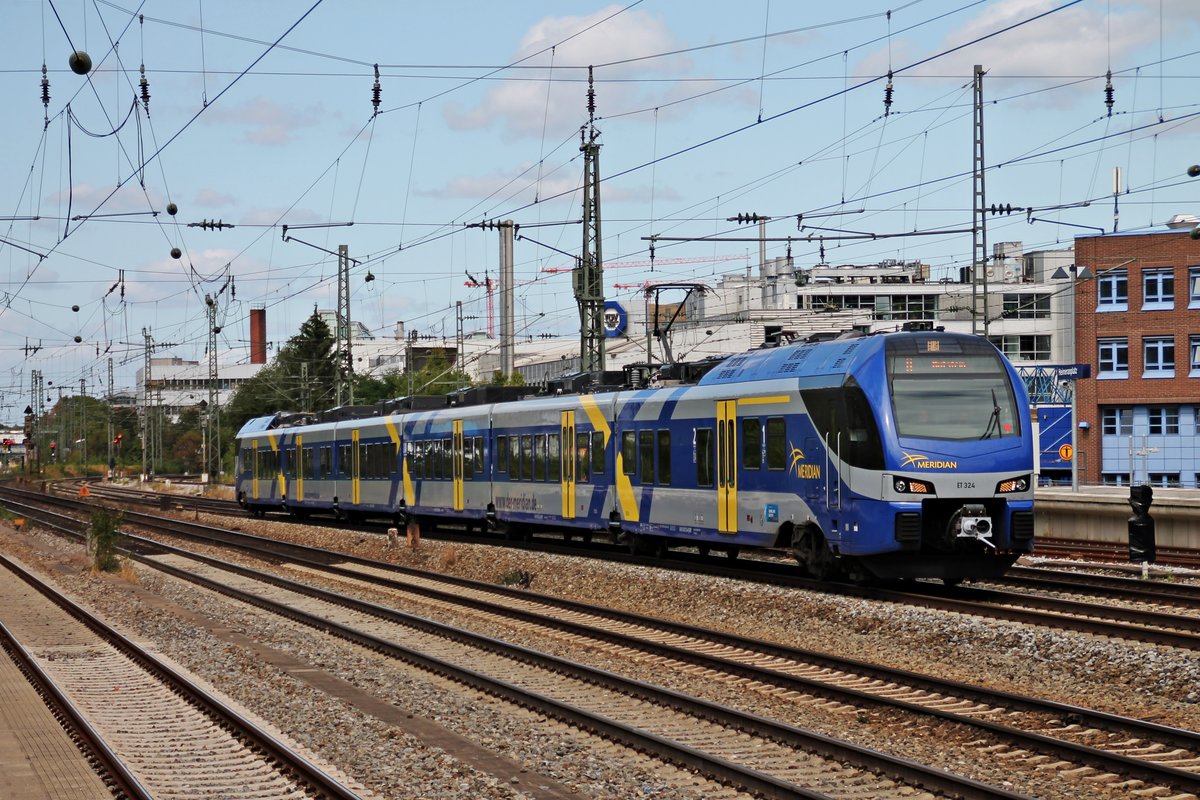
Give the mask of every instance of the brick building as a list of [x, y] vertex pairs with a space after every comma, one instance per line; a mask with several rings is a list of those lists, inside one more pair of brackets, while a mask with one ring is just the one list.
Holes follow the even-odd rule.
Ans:
[[1131, 482], [1195, 488], [1200, 486], [1200, 241], [1191, 239], [1189, 227], [1143, 233], [1078, 237], [1075, 242], [1075, 257], [1080, 276], [1085, 267], [1092, 275], [1075, 280], [1075, 362], [1091, 365], [1091, 378], [1077, 381], [1078, 428], [1075, 439], [1080, 482], [1124, 485]]

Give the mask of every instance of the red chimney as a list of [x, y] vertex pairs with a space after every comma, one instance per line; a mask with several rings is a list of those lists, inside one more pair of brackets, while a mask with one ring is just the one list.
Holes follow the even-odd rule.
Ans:
[[266, 339], [265, 322], [266, 312], [265, 308], [255, 308], [250, 310], [250, 364], [266, 364]]

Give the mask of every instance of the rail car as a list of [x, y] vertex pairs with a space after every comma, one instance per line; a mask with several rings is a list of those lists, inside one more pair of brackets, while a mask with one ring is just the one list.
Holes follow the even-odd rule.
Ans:
[[788, 548], [809, 573], [820, 578], [887, 579], [930, 577], [949, 582], [1000, 575], [1033, 544], [1033, 449], [1029, 401], [1022, 382], [1006, 359], [984, 338], [933, 330], [872, 335], [759, 350], [727, 358], [693, 385], [545, 397], [416, 411], [313, 424], [304, 416], [279, 414], [251, 420], [238, 433], [237, 498], [249, 510], [392, 517], [397, 523], [451, 521], [516, 536], [547, 529], [585, 537], [607, 533], [640, 551], [684, 545], [736, 555], [742, 548]]

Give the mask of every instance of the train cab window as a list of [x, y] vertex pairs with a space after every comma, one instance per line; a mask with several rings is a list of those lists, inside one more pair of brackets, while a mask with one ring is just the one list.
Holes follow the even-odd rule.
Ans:
[[561, 481], [561, 463], [560, 434], [556, 433], [547, 434], [547, 463], [548, 473], [547, 480], [555, 482]]
[[603, 432], [599, 431], [594, 431], [591, 435], [591, 464], [593, 474], [603, 474], [605, 470], [605, 449]]
[[657, 431], [657, 483], [666, 486], [671, 485], [671, 449], [670, 442], [671, 438], [669, 430], [663, 429]]
[[700, 428], [695, 430], [696, 470], [697, 485], [701, 487], [712, 487], [714, 480], [713, 447], [713, 428]]
[[534, 438], [534, 445], [533, 476], [534, 480], [544, 481], [546, 478], [546, 434], [537, 434]]
[[522, 480], [533, 480], [533, 438], [532, 434], [522, 434], [520, 438], [521, 458], [521, 474]]
[[590, 457], [589, 453], [590, 437], [586, 432], [577, 432], [575, 436], [576, 440], [575, 444], [576, 458], [576, 481], [586, 482], [590, 481]]
[[762, 427], [759, 418], [742, 418], [741, 423], [742, 467], [746, 470], [760, 470], [762, 463]]
[[454, 473], [454, 465], [453, 460], [454, 456], [451, 439], [442, 439], [442, 475], [445, 480], [452, 480]]
[[633, 431], [624, 431], [622, 434], [621, 455], [622, 461], [622, 470], [624, 474], [629, 475], [635, 474], [637, 470], [637, 452], [636, 433]]
[[508, 457], [509, 453], [508, 446], [508, 437], [502, 435], [496, 437], [496, 447], [495, 451], [496, 457], [496, 472], [501, 473], [508, 472]]
[[253, 462], [253, 451], [248, 448], [242, 448], [239, 452], [238, 461], [240, 468], [239, 473], [242, 477], [247, 479], [251, 477]]
[[654, 431], [648, 430], [639, 431], [639, 462], [640, 466], [639, 473], [642, 484], [647, 485], [654, 483]]
[[772, 470], [784, 470], [786, 466], [787, 447], [785, 418], [781, 417], [772, 417], [767, 420], [766, 427], [767, 459], [767, 469]]

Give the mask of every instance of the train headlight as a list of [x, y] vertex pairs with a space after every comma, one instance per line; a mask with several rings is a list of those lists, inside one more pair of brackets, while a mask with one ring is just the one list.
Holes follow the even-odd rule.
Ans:
[[997, 486], [996, 491], [997, 494], [1003, 494], [1028, 491], [1030, 484], [1030, 475], [1024, 475], [1015, 478], [1011, 478], [1000, 482]]
[[893, 488], [897, 493], [906, 494], [910, 493], [915, 494], [934, 494], [933, 484], [928, 482], [916, 479], [898, 477], [894, 479]]

